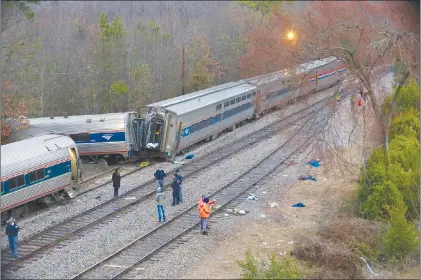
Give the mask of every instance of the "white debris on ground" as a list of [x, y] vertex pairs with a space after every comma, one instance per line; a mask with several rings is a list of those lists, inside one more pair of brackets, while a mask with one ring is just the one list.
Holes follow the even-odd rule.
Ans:
[[[64, 205], [55, 205], [31, 216], [25, 219], [17, 219], [17, 222], [21, 228], [19, 235], [19, 239], [24, 239], [41, 231], [53, 225], [63, 221], [95, 206], [113, 198], [113, 193], [112, 182], [108, 184], [78, 196]], [[239, 138], [262, 128], [276, 121], [278, 121], [281, 115], [285, 117], [304, 108], [333, 94], [335, 89], [330, 89], [311, 96], [305, 104], [299, 103], [265, 116], [257, 120], [237, 129], [233, 132], [224, 134], [213, 141], [199, 146], [190, 152], [195, 155], [195, 158], [200, 157], [234, 141]], [[181, 167], [182, 173], [182, 163], [189, 162], [183, 154], [174, 158], [178, 164], [174, 164], [170, 162], [165, 162], [145, 167], [138, 171], [122, 178], [121, 183], [120, 194], [123, 194], [152, 179], [156, 168], [159, 166], [167, 172], [169, 172]], [[8, 247], [8, 242], [6, 238], [0, 238], [0, 245], [2, 249]], [[107, 178], [95, 180], [92, 184], [97, 184], [102, 182]], [[3, 233], [5, 229], [3, 225], [2, 229]], [[109, 178], [112, 178], [110, 173]]]

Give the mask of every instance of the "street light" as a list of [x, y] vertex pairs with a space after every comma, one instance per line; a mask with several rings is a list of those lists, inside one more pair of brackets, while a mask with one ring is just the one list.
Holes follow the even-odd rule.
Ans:
[[293, 31], [289, 31], [287, 34], [287, 38], [290, 40], [293, 40], [295, 37], [295, 35]]

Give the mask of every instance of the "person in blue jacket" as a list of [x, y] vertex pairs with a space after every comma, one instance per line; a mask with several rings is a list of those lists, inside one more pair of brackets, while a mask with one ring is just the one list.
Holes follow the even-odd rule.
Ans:
[[157, 189], [160, 188], [163, 190], [164, 190], [164, 178], [166, 177], [166, 173], [162, 169], [158, 169], [154, 174], [154, 176], [156, 179], [156, 185]]
[[180, 175], [180, 171], [181, 170], [177, 169], [175, 175], [178, 178], [179, 182], [179, 202], [182, 203], [183, 201], [182, 186], [182, 176]]
[[6, 235], [8, 235], [9, 246], [11, 250], [12, 256], [13, 258], [17, 258], [18, 244], [18, 237], [19, 227], [15, 222], [15, 220], [12, 216], [7, 222], [6, 231]]

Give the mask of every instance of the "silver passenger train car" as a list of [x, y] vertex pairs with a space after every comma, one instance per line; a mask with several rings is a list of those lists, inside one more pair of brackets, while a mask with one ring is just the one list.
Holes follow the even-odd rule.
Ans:
[[48, 134], [1, 146], [1, 205], [2, 221], [12, 214], [12, 208], [14, 217], [24, 215], [30, 212], [34, 202], [48, 203], [67, 193], [70, 197], [73, 195], [72, 189], [78, 183], [80, 165], [78, 151], [74, 141], [68, 136]]
[[144, 144], [140, 142], [143, 134], [143, 119], [139, 119], [136, 112], [128, 112], [124, 113], [111, 113], [107, 114], [52, 117], [39, 118], [29, 119], [28, 127], [22, 130], [13, 132], [11, 141], [22, 139], [27, 139], [28, 137], [42, 135], [48, 133], [56, 133], [68, 135], [74, 140], [78, 149], [80, 156], [84, 158], [88, 157], [92, 160], [97, 161], [103, 157], [110, 162], [123, 158], [131, 157], [133, 153], [139, 153]]
[[168, 157], [173, 156], [184, 149], [203, 140], [211, 140], [217, 137], [224, 130], [233, 128], [237, 123], [253, 118], [254, 111], [254, 107], [253, 103], [256, 95], [256, 87], [244, 81], [232, 82], [171, 99], [147, 105], [148, 111], [148, 116], [146, 120], [148, 124], [148, 128], [146, 136], [146, 148], [154, 151], [161, 152]]

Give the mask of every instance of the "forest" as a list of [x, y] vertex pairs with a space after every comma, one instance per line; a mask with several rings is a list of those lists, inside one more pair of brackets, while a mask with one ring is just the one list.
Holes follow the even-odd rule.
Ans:
[[[139, 1], [86, 1], [1, 1], [1, 56], [2, 140], [6, 139], [10, 126], [8, 120], [21, 117], [41, 117], [59, 115], [94, 114], [138, 110], [144, 105], [231, 81], [284, 69], [301, 63], [334, 55], [342, 59], [355, 75], [359, 77], [370, 95], [370, 72], [375, 67], [392, 63], [396, 60], [395, 53], [399, 52], [404, 65], [414, 70], [418, 67], [419, 53], [413, 39], [419, 32], [419, 17], [412, 7], [413, 3], [398, 4], [389, 2], [355, 2], [333, 3], [294, 1], [172, 1], [143, 2]], [[370, 46], [370, 61], [363, 61], [368, 55], [366, 46]], [[354, 24], [354, 20], [361, 20], [361, 28]], [[292, 32], [294, 39], [285, 37]], [[356, 13], [360, 15], [358, 19], [351, 17]], [[21, 118], [20, 122], [23, 128], [26, 123]], [[342, 12], [328, 14], [336, 9]]]

